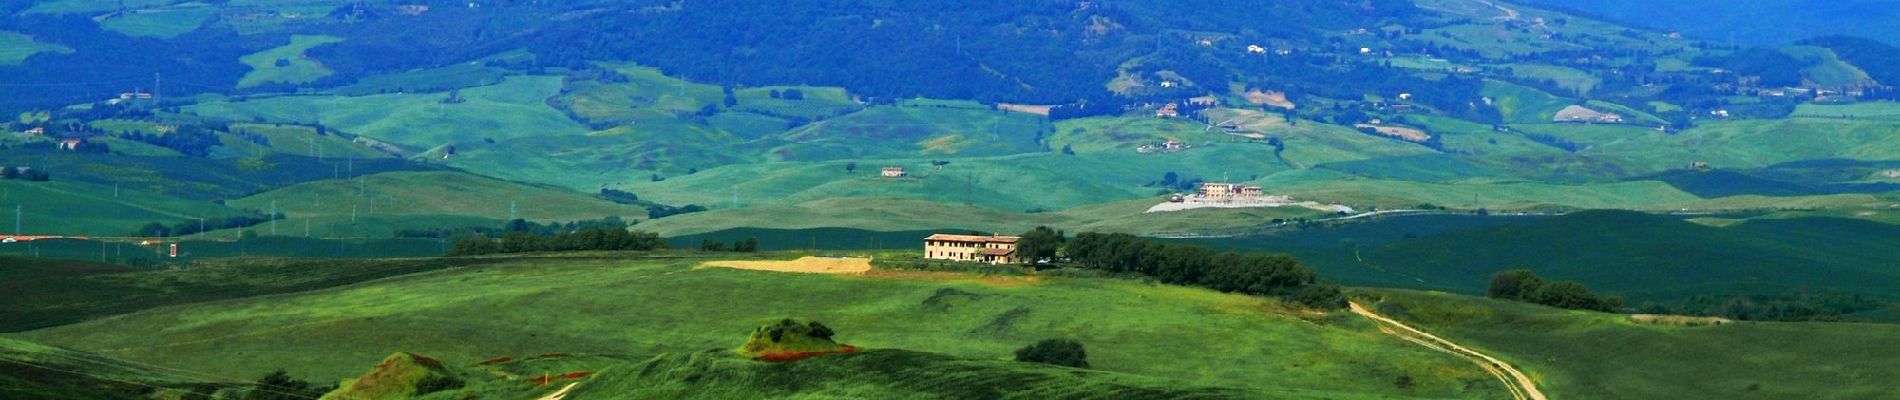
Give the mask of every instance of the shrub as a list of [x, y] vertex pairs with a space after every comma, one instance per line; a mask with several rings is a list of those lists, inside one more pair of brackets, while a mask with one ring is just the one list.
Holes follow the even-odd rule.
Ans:
[[1031, 362], [1063, 366], [1079, 368], [1089, 368], [1084, 347], [1079, 341], [1068, 339], [1045, 339], [1029, 346], [1019, 349], [1015, 352], [1016, 360], [1022, 362]]

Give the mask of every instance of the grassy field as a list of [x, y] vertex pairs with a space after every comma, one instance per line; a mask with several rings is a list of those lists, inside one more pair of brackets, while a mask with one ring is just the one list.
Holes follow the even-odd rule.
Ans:
[[801, 126], [774, 138], [774, 146], [766, 152], [776, 160], [833, 160], [864, 158], [961, 157], [1006, 155], [1041, 151], [1037, 140], [1038, 132], [1046, 128], [1047, 122], [1035, 116], [982, 109], [910, 106], [885, 106], [871, 108]]
[[1900, 103], [1886, 102], [1866, 102], [1842, 105], [1802, 104], [1797, 106], [1792, 116], [1799, 117], [1832, 118], [1862, 120], [1900, 120]]
[[[1000, 209], [916, 200], [866, 197], [813, 200], [805, 203], [708, 211], [644, 222], [637, 228], [669, 235], [689, 235], [741, 228], [793, 229], [844, 228], [874, 231], [971, 230], [986, 232], [1021, 233], [1037, 226], [1060, 227], [1072, 232], [1093, 231], [1150, 234], [1192, 232], [1258, 226], [1275, 219], [1320, 218], [1331, 214], [1301, 207], [1233, 209], [1203, 209], [1153, 214], [1143, 214], [1147, 209], [1166, 200], [1156, 197], [1112, 202], [1057, 211], [1029, 213]], [[800, 248], [805, 242], [789, 243], [791, 248]]]
[[1493, 99], [1494, 105], [1507, 122], [1521, 124], [1550, 123], [1558, 111], [1577, 102], [1559, 97], [1532, 88], [1499, 81], [1491, 80], [1486, 82], [1482, 91], [1483, 95]]
[[[409, 351], [460, 361], [551, 352], [626, 354], [686, 353], [735, 347], [754, 326], [788, 316], [820, 320], [837, 330], [839, 341], [864, 348], [927, 351], [980, 360], [1006, 360], [1013, 349], [1047, 337], [1073, 337], [1087, 344], [1094, 369], [1275, 393], [1285, 391], [1329, 392], [1338, 397], [1483, 397], [1500, 395], [1501, 389], [1472, 365], [1380, 334], [1372, 324], [1347, 314], [1304, 314], [1263, 299], [1130, 281], [1086, 278], [1013, 279], [931, 274], [866, 277], [795, 275], [723, 269], [692, 270], [703, 258], [615, 256], [608, 257], [516, 258], [316, 291], [181, 305], [19, 334], [19, 338], [221, 374], [248, 374], [283, 366], [296, 375], [326, 380], [354, 376], [392, 351]], [[200, 273], [187, 270], [125, 277], [136, 280]], [[1410, 376], [1414, 386], [1394, 385], [1400, 375]]]
[[1797, 58], [1810, 65], [1801, 71], [1802, 76], [1817, 85], [1828, 87], [1840, 87], [1848, 85], [1859, 84], [1872, 81], [1866, 72], [1857, 67], [1840, 60], [1837, 54], [1832, 50], [1824, 47], [1804, 46], [1781, 47], [1781, 52]]
[[[170, 225], [200, 218], [213, 218], [242, 215], [239, 209], [205, 201], [187, 200], [130, 188], [120, 188], [115, 198], [113, 186], [60, 181], [48, 182], [27, 182], [12, 180], [0, 180], [0, 204], [11, 211], [16, 205], [21, 211], [21, 233], [31, 235], [128, 236], [149, 222], [160, 222]], [[7, 226], [6, 233], [13, 233], [12, 226]]]
[[602, 63], [598, 66], [625, 77], [626, 82], [605, 82], [597, 80], [573, 81], [569, 89], [556, 99], [578, 117], [587, 121], [620, 123], [653, 119], [673, 119], [682, 114], [691, 114], [709, 105], [719, 105], [723, 98], [722, 90], [719, 86], [695, 83], [666, 76], [658, 69], [630, 63]]
[[60, 45], [36, 42], [29, 36], [20, 33], [0, 31], [0, 65], [18, 65], [30, 56], [40, 53], [52, 53], [61, 54], [72, 53], [72, 49]]
[[1900, 250], [1888, 238], [1900, 233], [1896, 225], [1845, 218], [1785, 218], [1733, 220], [1721, 227], [1689, 222], [1680, 217], [1619, 212], [1592, 211], [1542, 219], [1533, 217], [1493, 217], [1496, 222], [1519, 221], [1502, 225], [1461, 223], [1441, 227], [1398, 220], [1281, 235], [1213, 241], [1222, 247], [1294, 252], [1320, 268], [1322, 273], [1352, 284], [1421, 288], [1482, 295], [1493, 272], [1527, 267], [1550, 279], [1580, 280], [1598, 291], [1625, 295], [1634, 306], [1648, 300], [1667, 304], [1695, 295], [1777, 294], [1823, 288], [1883, 297], [1900, 285], [1900, 275], [1886, 266], [1900, 265]]
[[1599, 145], [1581, 153], [1626, 166], [1628, 171], [1642, 173], [1681, 168], [1698, 161], [1720, 168], [1755, 168], [1803, 160], [1837, 159], [1877, 161], [1900, 159], [1900, 142], [1893, 141], [1891, 133], [1900, 123], [1894, 121], [1793, 118], [1781, 120], [1726, 121], [1705, 125], [1673, 135], [1648, 134], [1634, 140], [1625, 140]]
[[344, 41], [340, 37], [316, 35], [293, 35], [287, 45], [266, 50], [243, 57], [239, 60], [253, 69], [238, 82], [238, 88], [246, 88], [268, 83], [279, 83], [298, 84], [311, 82], [330, 75], [333, 72], [316, 60], [305, 57], [303, 53], [311, 48]]
[[197, 29], [219, 11], [215, 7], [200, 3], [194, 3], [165, 7], [128, 10], [102, 22], [101, 27], [131, 36], [140, 36], [162, 38], [171, 38]]
[[1556, 82], [1560, 87], [1571, 90], [1570, 95], [1586, 96], [1600, 84], [1602, 80], [1584, 71], [1573, 68], [1549, 65], [1535, 64], [1509, 64], [1501, 66], [1510, 69], [1514, 77], [1536, 81], [1542, 81], [1547, 80]]
[[624, 205], [560, 188], [523, 184], [459, 172], [391, 172], [364, 176], [355, 179], [318, 181], [291, 186], [231, 201], [232, 206], [266, 210], [274, 200], [289, 219], [283, 224], [298, 225], [299, 219], [349, 217], [353, 212], [361, 217], [469, 217], [503, 221], [508, 219], [512, 203], [517, 217], [533, 221], [570, 221], [617, 216], [628, 218], [644, 217], [646, 210], [640, 207]]
[[437, 92], [455, 89], [493, 85], [500, 83], [510, 74], [508, 70], [486, 66], [476, 63], [460, 63], [442, 67], [400, 72], [364, 77], [349, 85], [330, 90], [335, 94], [345, 96], [357, 96], [401, 92]]
[[1622, 315], [1576, 311], [1439, 293], [1377, 290], [1364, 293], [1385, 300], [1374, 306], [1382, 314], [1415, 324], [1420, 328], [1505, 360], [1528, 372], [1552, 398], [1595, 398], [1860, 399], [1890, 396], [1887, 382], [1900, 378], [1891, 350], [1900, 347], [1900, 325], [1840, 323], [1745, 323], [1695, 327], [1639, 324]]
[[278, 123], [307, 123], [314, 121], [345, 132], [405, 146], [412, 151], [426, 150], [443, 144], [519, 138], [583, 134], [588, 130], [546, 104], [544, 100], [560, 92], [562, 78], [551, 76], [512, 76], [498, 84], [459, 90], [462, 103], [447, 103], [448, 93], [408, 94], [384, 94], [353, 97], [327, 96], [286, 96], [237, 101], [213, 101], [185, 107], [185, 112], [211, 117], [242, 121], [260, 120]]
[[[997, 157], [941, 159], [929, 158], [843, 160], [818, 162], [772, 162], [723, 166], [659, 182], [637, 181], [622, 186], [643, 196], [667, 204], [700, 204], [718, 208], [731, 208], [735, 190], [741, 207], [796, 204], [839, 197], [887, 197], [962, 203], [1008, 210], [1057, 210], [1112, 201], [1151, 197], [1167, 191], [1153, 184], [1172, 171], [1185, 180], [1197, 178], [1212, 181], [1225, 179], [1244, 180], [1287, 168], [1273, 157], [1269, 146], [1255, 143], [1220, 143], [1173, 154], [1138, 154], [1132, 151], [1079, 154], [1040, 153]], [[910, 177], [888, 180], [877, 175], [883, 166], [905, 167]], [[939, 167], [931, 165], [933, 159], [950, 162]], [[854, 162], [858, 166], [854, 173], [845, 168]]]

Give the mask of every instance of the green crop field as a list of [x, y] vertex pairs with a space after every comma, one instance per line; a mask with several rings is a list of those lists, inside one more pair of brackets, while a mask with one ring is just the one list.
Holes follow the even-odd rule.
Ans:
[[289, 96], [262, 98], [253, 100], [205, 102], [186, 107], [185, 112], [211, 117], [242, 121], [260, 120], [279, 123], [307, 123], [314, 121], [345, 132], [406, 146], [414, 152], [450, 143], [580, 134], [587, 130], [547, 105], [545, 100], [559, 92], [562, 78], [550, 76], [514, 76], [494, 85], [463, 89], [458, 94], [466, 101], [459, 103], [447, 102], [448, 93], [412, 94], [385, 94], [354, 97], [324, 96]]
[[29, 36], [20, 33], [0, 31], [0, 65], [18, 65], [34, 54], [43, 53], [54, 53], [61, 54], [72, 53], [72, 49], [60, 45], [36, 42]]
[[1900, 377], [1892, 351], [1900, 348], [1900, 325], [1843, 323], [1743, 323], [1693, 327], [1640, 324], [1623, 315], [1576, 311], [1438, 293], [1372, 289], [1364, 294], [1385, 300], [1373, 306], [1384, 314], [1510, 362], [1531, 375], [1551, 398], [1595, 398], [1860, 399], [1890, 396], [1889, 382]]
[[243, 57], [239, 60], [253, 69], [240, 80], [237, 87], [244, 88], [269, 83], [282, 83], [295, 84], [308, 83], [329, 76], [332, 72], [320, 63], [303, 55], [307, 49], [343, 41], [342, 37], [311, 35], [296, 35], [291, 37], [289, 44]]
[[[1047, 337], [1070, 337], [1086, 342], [1094, 369], [1266, 392], [1295, 391], [1336, 393], [1338, 397], [1491, 397], [1503, 393], [1496, 382], [1469, 363], [1381, 334], [1371, 323], [1350, 314], [1301, 314], [1270, 300], [1130, 281], [1088, 278], [1043, 278], [1031, 281], [956, 275], [876, 278], [789, 274], [721, 269], [692, 270], [705, 257], [588, 257], [496, 259], [491, 262], [301, 293], [185, 304], [12, 335], [16, 338], [96, 352], [104, 355], [231, 376], [249, 376], [277, 368], [325, 381], [355, 376], [391, 352], [410, 351], [464, 364], [505, 354], [522, 356], [552, 352], [623, 354], [689, 353], [736, 347], [753, 327], [788, 316], [822, 321], [838, 331], [837, 340], [863, 348], [926, 351], [979, 360], [1006, 360], [1013, 349]], [[259, 266], [240, 272], [268, 282], [300, 268]], [[210, 280], [145, 272], [114, 278], [163, 286], [161, 279]], [[1411, 377], [1411, 387], [1392, 384], [1402, 375]]]

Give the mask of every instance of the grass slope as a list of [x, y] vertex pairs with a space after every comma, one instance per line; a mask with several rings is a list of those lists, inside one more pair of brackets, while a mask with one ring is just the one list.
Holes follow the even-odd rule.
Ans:
[[[17, 205], [21, 212], [21, 234], [88, 236], [129, 236], [146, 223], [155, 222], [172, 224], [200, 218], [230, 217], [243, 214], [239, 209], [205, 201], [183, 199], [131, 188], [120, 188], [116, 198], [114, 187], [76, 182], [28, 182], [13, 180], [0, 180], [0, 203], [10, 209]], [[10, 228], [5, 233], [14, 233]]]
[[69, 48], [55, 44], [42, 43], [34, 41], [31, 37], [20, 33], [0, 31], [0, 65], [18, 65], [34, 54], [45, 53], [65, 54], [74, 51]]
[[1370, 291], [1371, 295], [1386, 299], [1375, 306], [1379, 312], [1470, 347], [1492, 354], [1528, 372], [1552, 398], [1595, 398], [1858, 399], [1890, 396], [1887, 383], [1900, 378], [1892, 349], [1900, 349], [1900, 325], [1841, 323], [1745, 323], [1692, 327], [1639, 324], [1622, 315], [1575, 311], [1447, 294], [1391, 290]]
[[565, 189], [517, 183], [460, 172], [434, 171], [430, 172], [394, 172], [369, 175], [349, 180], [326, 180], [300, 184], [230, 201], [235, 206], [257, 209], [267, 209], [274, 200], [291, 221], [284, 222], [295, 226], [297, 219], [348, 216], [354, 212], [360, 216], [417, 217], [455, 216], [507, 220], [510, 212], [510, 204], [516, 205], [516, 217], [534, 221], [569, 221], [617, 216], [632, 218], [645, 215], [644, 208], [624, 205]]
[[235, 101], [212, 101], [185, 107], [186, 112], [211, 117], [242, 121], [260, 120], [281, 123], [307, 123], [315, 121], [342, 131], [402, 145], [413, 151], [430, 149], [443, 144], [519, 138], [583, 134], [586, 129], [547, 105], [544, 100], [560, 92], [562, 78], [551, 76], [512, 76], [497, 84], [460, 90], [463, 103], [447, 103], [448, 93], [408, 94], [383, 94], [351, 97], [329, 96], [287, 96]]
[[280, 83], [295, 84], [308, 83], [330, 75], [332, 71], [317, 61], [304, 56], [304, 52], [312, 48], [343, 41], [340, 37], [316, 35], [295, 35], [290, 38], [289, 44], [242, 57], [239, 60], [253, 69], [238, 81], [238, 88], [246, 88], [268, 83]]
[[[1305, 315], [1264, 299], [1129, 281], [1085, 278], [1044, 278], [1031, 282], [925, 274], [919, 279], [807, 275], [721, 269], [693, 270], [705, 258], [660, 254], [656, 259], [619, 254], [606, 257], [523, 258], [494, 259], [502, 263], [446, 270], [292, 295], [255, 297], [171, 307], [25, 333], [19, 337], [170, 365], [193, 365], [212, 372], [235, 373], [285, 367], [295, 375], [329, 379], [351, 376], [392, 351], [409, 351], [455, 361], [551, 352], [658, 354], [733, 348], [757, 325], [788, 316], [821, 320], [839, 332], [839, 339], [862, 348], [923, 350], [974, 359], [1004, 359], [1016, 348], [1047, 337], [1073, 337], [1089, 345], [1090, 363], [1099, 370], [1175, 379], [1194, 384], [1271, 391], [1297, 390], [1336, 393], [1341, 397], [1484, 397], [1502, 394], [1490, 378], [1468, 363], [1383, 335], [1370, 323], [1347, 314]], [[1402, 375], [1411, 376], [1416, 385], [1403, 389], [1393, 383]]]
[[1900, 245], [1886, 239], [1900, 235], [1900, 227], [1874, 222], [1834, 218], [1754, 220], [1723, 228], [1699, 225], [1671, 217], [1625, 212], [1600, 211], [1577, 213], [1538, 222], [1458, 232], [1401, 241], [1360, 251], [1365, 265], [1396, 275], [1392, 282], [1416, 281], [1412, 286], [1454, 290], [1463, 293], [1483, 293], [1492, 272], [1526, 267], [1553, 279], [1579, 280], [1600, 291], [1623, 294], [1635, 300], [1672, 300], [1699, 294], [1781, 293], [1795, 290], [1824, 288], [1873, 295], [1887, 295], [1900, 286], [1900, 272], [1888, 267], [1900, 264]]

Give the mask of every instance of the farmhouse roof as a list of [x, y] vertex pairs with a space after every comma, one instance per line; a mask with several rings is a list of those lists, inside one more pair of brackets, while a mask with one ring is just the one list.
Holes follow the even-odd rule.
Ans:
[[989, 249], [984, 249], [984, 254], [988, 256], [1008, 256], [1014, 253], [1015, 249], [991, 248]]
[[934, 234], [924, 239], [927, 241], [942, 241], [957, 242], [980, 243], [1016, 243], [1019, 237], [1012, 236], [990, 236], [968, 235], [942, 234]]

